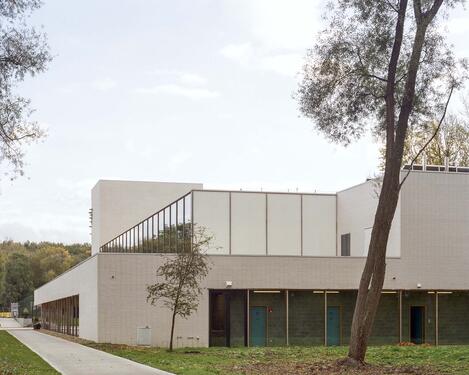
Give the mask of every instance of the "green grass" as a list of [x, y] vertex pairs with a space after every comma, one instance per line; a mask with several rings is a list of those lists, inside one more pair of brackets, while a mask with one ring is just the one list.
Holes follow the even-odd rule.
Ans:
[[17, 340], [6, 331], [0, 331], [0, 375], [21, 375], [54, 374], [59, 374], [51, 367], [36, 354]]
[[[244, 366], [264, 364], [274, 366], [288, 363], [293, 365], [303, 363], [332, 362], [345, 356], [347, 352], [347, 347], [284, 347], [262, 348], [215, 348], [191, 349], [178, 349], [169, 354], [165, 349], [132, 347], [121, 345], [99, 344], [87, 344], [93, 347], [132, 360], [181, 375], [238, 374], [243, 372], [235, 366]], [[469, 346], [441, 346], [437, 347], [427, 346], [381, 346], [368, 348], [367, 363], [378, 365], [405, 366], [420, 366], [441, 372], [445, 374], [469, 374]], [[189, 353], [196, 350], [201, 353]]]

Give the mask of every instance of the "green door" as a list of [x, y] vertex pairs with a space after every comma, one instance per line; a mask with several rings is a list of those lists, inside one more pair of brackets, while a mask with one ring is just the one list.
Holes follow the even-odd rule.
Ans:
[[266, 307], [250, 307], [250, 346], [266, 346]]
[[330, 306], [327, 310], [327, 342], [328, 346], [335, 346], [340, 345], [340, 308], [337, 306]]

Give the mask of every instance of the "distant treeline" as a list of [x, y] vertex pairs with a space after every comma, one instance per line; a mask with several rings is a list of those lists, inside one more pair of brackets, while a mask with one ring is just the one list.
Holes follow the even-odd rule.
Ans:
[[0, 243], [0, 309], [8, 309], [11, 302], [17, 302], [30, 295], [34, 290], [90, 256], [91, 250], [91, 244], [77, 244], [65, 245], [61, 243], [43, 242], [36, 243], [30, 242], [21, 243], [12, 241], [4, 241]]

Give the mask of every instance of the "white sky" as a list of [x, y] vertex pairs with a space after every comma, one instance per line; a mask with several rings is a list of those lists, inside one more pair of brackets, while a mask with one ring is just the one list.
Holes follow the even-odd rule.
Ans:
[[[377, 171], [377, 148], [368, 137], [346, 148], [331, 144], [313, 130], [313, 123], [300, 117], [293, 95], [296, 88], [305, 50], [313, 45], [315, 33], [320, 27], [321, 2], [308, 0], [200, 0], [194, 1], [116, 0], [45, 0], [45, 5], [32, 17], [35, 23], [44, 25], [55, 58], [46, 73], [25, 82], [21, 92], [32, 99], [36, 119], [48, 129], [48, 138], [27, 150], [26, 177], [14, 181], [0, 180], [0, 239], [76, 242], [90, 241], [88, 223], [91, 189], [98, 179], [114, 179], [201, 182], [208, 188], [320, 191], [335, 191], [363, 181]], [[468, 12], [460, 9], [453, 12], [448, 29], [459, 56], [469, 56], [466, 35], [469, 31]]]

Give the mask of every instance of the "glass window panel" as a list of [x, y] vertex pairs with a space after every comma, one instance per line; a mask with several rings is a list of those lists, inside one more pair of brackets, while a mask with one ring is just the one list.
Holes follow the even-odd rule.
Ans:
[[142, 250], [143, 252], [147, 252], [148, 248], [148, 224], [147, 220], [142, 223]]
[[143, 223], [141, 223], [138, 225], [139, 231], [139, 249], [138, 247], [139, 252], [143, 252]]
[[134, 252], [138, 252], [139, 244], [139, 226], [137, 225], [134, 229]]
[[169, 207], [168, 207], [164, 209], [164, 247], [163, 252], [170, 252], [170, 212]]
[[191, 201], [192, 195], [191, 193], [184, 198], [185, 204], [185, 223], [190, 223], [192, 219], [191, 214], [191, 209], [192, 205]]
[[170, 241], [170, 251], [173, 253], [177, 252], [176, 245], [176, 238], [177, 234], [176, 227], [177, 212], [176, 207], [177, 209], [176, 203], [173, 203], [170, 207], [170, 218], [171, 222]]
[[163, 220], [164, 222], [163, 212], [160, 212], [158, 215], [158, 231], [157, 238], [158, 236], [157, 246], [158, 252], [163, 252], [164, 244], [164, 231]]
[[151, 221], [151, 229], [152, 247], [152, 252], [156, 252], [156, 242], [157, 224], [157, 215], [153, 215]]
[[184, 243], [185, 251], [188, 251], [187, 252], [191, 250], [192, 234], [192, 194], [188, 194], [184, 199]]
[[135, 240], [134, 241], [134, 252], [138, 252], [139, 250], [139, 226], [137, 225], [134, 229], [134, 236]]
[[152, 252], [153, 250], [153, 238], [152, 234], [153, 222], [153, 217], [152, 217], [147, 220], [147, 250], [148, 252]]
[[351, 240], [350, 236], [351, 237], [350, 233], [346, 233], [348, 234], [342, 234], [341, 237], [341, 256], [349, 256], [351, 255], [350, 246]]
[[181, 199], [177, 202], [177, 251], [183, 251], [184, 247], [183, 238], [184, 238], [183, 234], [184, 230], [183, 224], [184, 226], [184, 201], [185, 200]]

